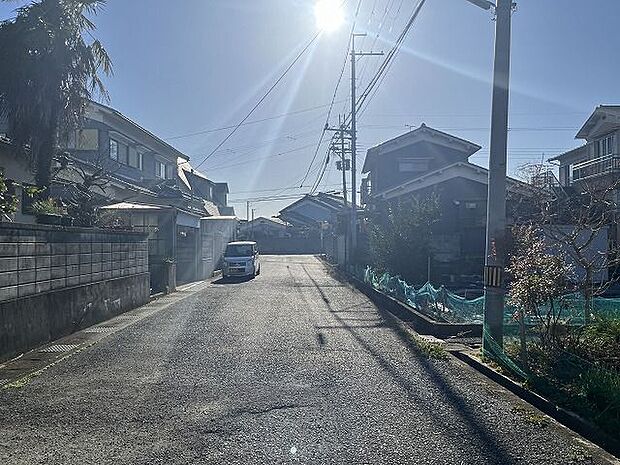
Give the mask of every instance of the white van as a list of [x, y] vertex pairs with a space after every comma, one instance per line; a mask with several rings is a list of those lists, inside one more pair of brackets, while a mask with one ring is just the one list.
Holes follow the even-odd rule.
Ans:
[[228, 242], [224, 255], [223, 272], [223, 277], [240, 277], [255, 276], [260, 274], [260, 264], [259, 255], [256, 242], [251, 241]]

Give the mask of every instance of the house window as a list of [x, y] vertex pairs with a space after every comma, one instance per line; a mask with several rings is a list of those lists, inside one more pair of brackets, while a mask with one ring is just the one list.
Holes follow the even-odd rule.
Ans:
[[174, 177], [174, 166], [170, 164], [166, 164], [166, 179], [173, 179]]
[[119, 163], [127, 165], [128, 163], [128, 147], [125, 143], [118, 142], [118, 159]]
[[155, 177], [163, 179], [167, 179], [166, 166], [166, 164], [156, 160], [155, 163]]
[[141, 171], [142, 167], [142, 154], [139, 152], [133, 147], [129, 147], [128, 158], [128, 165], [134, 168], [140, 169]]
[[117, 141], [111, 138], [109, 142], [110, 158], [116, 161], [118, 161], [119, 155], [119, 145]]
[[399, 160], [398, 165], [398, 169], [400, 173], [407, 172], [421, 172], [428, 171], [429, 167], [429, 159], [416, 159], [410, 158], [412, 159], [405, 159]]
[[596, 157], [606, 156], [607, 155], [613, 155], [615, 147], [615, 135], [610, 135], [599, 140], [595, 142], [594, 148]]
[[96, 129], [83, 129], [79, 130], [73, 131], [69, 134], [68, 146], [67, 148], [76, 150], [95, 151], [99, 149], [99, 131]]

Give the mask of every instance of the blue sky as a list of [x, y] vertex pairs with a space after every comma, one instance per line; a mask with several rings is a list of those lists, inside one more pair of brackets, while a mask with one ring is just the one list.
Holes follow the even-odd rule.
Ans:
[[[187, 153], [195, 166], [227, 135], [224, 130], [183, 137], [177, 137], [236, 124], [251, 108], [316, 31], [311, 0], [109, 0], [105, 10], [96, 18], [97, 32], [114, 61], [115, 76], [107, 80], [112, 106]], [[619, 103], [618, 90], [620, 35], [617, 31], [620, 3], [616, 0], [521, 0], [513, 17], [513, 41], [509, 147], [509, 167], [512, 173], [523, 163], [540, 160], [580, 144], [574, 134], [598, 103]], [[394, 65], [359, 122], [360, 167], [367, 148], [424, 123], [480, 144], [484, 148], [470, 160], [486, 167], [488, 154], [494, 26], [490, 14], [462, 0], [428, 0]], [[216, 181], [227, 181], [240, 218], [245, 215], [245, 199], [306, 192], [308, 188], [297, 188], [311, 161], [344, 59], [350, 25], [322, 36], [249, 120], [270, 119], [243, 127], [199, 169]], [[374, 50], [387, 50], [408, 19], [417, 0], [363, 0], [356, 30], [370, 34], [360, 45], [367, 52], [379, 34]], [[337, 114], [347, 110], [349, 89], [348, 69], [337, 94], [332, 123], [337, 122]], [[378, 58], [362, 58], [358, 86], [363, 89], [380, 62]], [[292, 200], [253, 202], [257, 215], [270, 216]], [[323, 191], [337, 189], [341, 174], [332, 165], [322, 182]], [[13, 9], [26, 2], [16, 1], [0, 4], [0, 18], [9, 18]], [[313, 184], [326, 149], [322, 149], [304, 185]], [[350, 22], [358, 0], [347, 0], [345, 5]], [[271, 117], [295, 111], [287, 117]]]

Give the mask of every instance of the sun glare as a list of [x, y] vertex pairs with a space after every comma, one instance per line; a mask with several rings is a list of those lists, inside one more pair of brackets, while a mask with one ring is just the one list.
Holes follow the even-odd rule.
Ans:
[[336, 30], [341, 26], [344, 21], [344, 14], [341, 0], [318, 0], [314, 7], [316, 21], [318, 28], [327, 32], [331, 32]]

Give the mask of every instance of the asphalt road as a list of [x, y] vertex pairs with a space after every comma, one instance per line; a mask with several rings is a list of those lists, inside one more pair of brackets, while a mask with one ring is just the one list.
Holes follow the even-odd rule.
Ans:
[[234, 283], [216, 282], [188, 298], [100, 341], [95, 345], [50, 368], [20, 388], [0, 389], [0, 464], [269, 464], [292, 463], [325, 464], [534, 464], [607, 463], [596, 452], [561, 427], [454, 359], [425, 358], [402, 330], [358, 292], [332, 278], [317, 258], [291, 257], [263, 257], [262, 274], [256, 280]]

